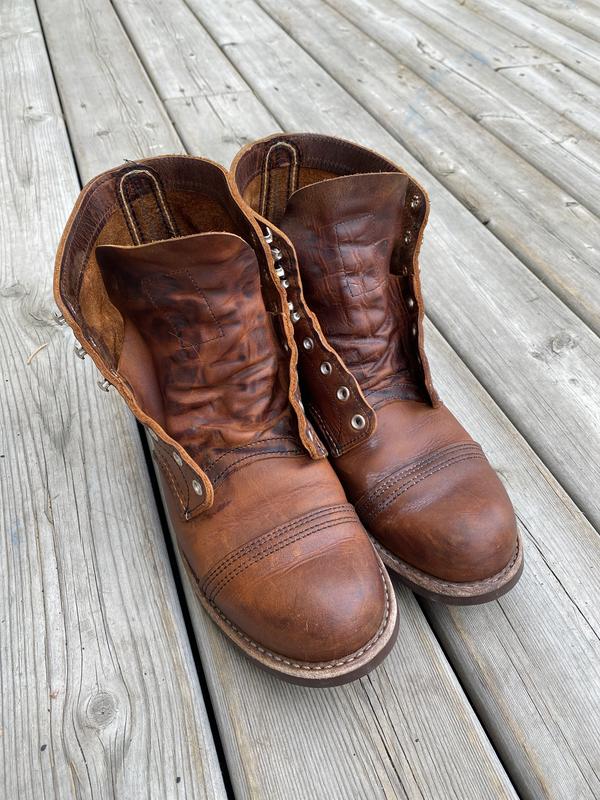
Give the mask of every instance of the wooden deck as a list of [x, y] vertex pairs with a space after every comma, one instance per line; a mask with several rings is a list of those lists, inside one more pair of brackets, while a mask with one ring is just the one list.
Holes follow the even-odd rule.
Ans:
[[[497, 800], [503, 798], [590, 800], [600, 794], [600, 0], [36, 0], [2, 0], [0, 7], [0, 522], [0, 678], [2, 695], [0, 798], [7, 800], [187, 798]], [[287, 685], [259, 671], [235, 651], [204, 615], [174, 560], [138, 429], [116, 393], [98, 393], [94, 367], [73, 357], [73, 336], [52, 321], [51, 283], [55, 246], [82, 182], [125, 159], [187, 150], [228, 164], [241, 144], [278, 129], [320, 131], [356, 140], [385, 153], [418, 178], [432, 194], [432, 212], [422, 256], [430, 357], [436, 384], [443, 398], [485, 448], [511, 494], [526, 542], [527, 566], [518, 588], [499, 601], [477, 608], [450, 608], [422, 602], [398, 585], [401, 631], [394, 652], [377, 671], [349, 687], [317, 691]]]

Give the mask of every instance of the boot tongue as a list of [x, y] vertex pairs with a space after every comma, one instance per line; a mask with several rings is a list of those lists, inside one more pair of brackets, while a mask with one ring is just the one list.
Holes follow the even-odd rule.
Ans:
[[339, 353], [366, 392], [379, 392], [409, 382], [405, 310], [396, 278], [390, 272], [392, 254], [402, 232], [402, 217], [409, 178], [399, 173], [379, 173], [347, 176], [314, 183], [300, 189], [290, 197], [280, 227], [290, 238], [297, 252], [305, 295], [309, 305], [316, 314], [329, 341]]
[[193, 454], [195, 448], [229, 448], [252, 441], [277, 424], [286, 426], [287, 395], [279, 379], [279, 353], [261, 293], [258, 263], [252, 248], [237, 236], [227, 233], [209, 233], [156, 242], [135, 247], [99, 246], [96, 254], [111, 300], [136, 327], [150, 352], [164, 407], [165, 429]]

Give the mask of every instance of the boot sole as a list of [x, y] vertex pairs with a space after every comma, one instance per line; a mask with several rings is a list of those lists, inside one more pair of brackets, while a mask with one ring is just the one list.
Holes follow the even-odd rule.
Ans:
[[422, 571], [399, 558], [371, 536], [370, 537], [383, 562], [398, 575], [401, 581], [417, 594], [431, 600], [451, 605], [472, 605], [484, 603], [496, 599], [510, 590], [520, 578], [524, 565], [522, 538], [518, 533], [516, 547], [512, 558], [502, 570], [489, 578], [472, 582], [451, 582], [442, 580]]
[[288, 682], [307, 686], [320, 687], [339, 686], [364, 676], [381, 663], [391, 650], [396, 640], [398, 631], [398, 619], [396, 598], [391, 581], [383, 565], [379, 559], [381, 576], [384, 583], [386, 599], [386, 611], [380, 627], [374, 637], [358, 650], [342, 658], [325, 662], [304, 662], [295, 660], [269, 650], [246, 635], [211, 602], [201, 590], [197, 580], [184, 554], [180, 551], [181, 558], [196, 595], [207, 614], [231, 641], [250, 659], [261, 668]]

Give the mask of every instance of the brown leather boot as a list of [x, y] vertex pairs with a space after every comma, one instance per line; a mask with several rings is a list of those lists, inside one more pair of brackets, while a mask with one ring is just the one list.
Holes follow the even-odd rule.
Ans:
[[54, 295], [64, 317], [105, 378], [102, 387], [113, 385], [148, 432], [170, 523], [201, 603], [223, 632], [257, 663], [295, 682], [313, 685], [340, 684], [364, 674], [380, 662], [395, 640], [397, 621], [395, 598], [383, 566], [327, 459], [324, 446], [302, 411], [296, 374], [297, 355], [290, 312], [268, 247], [261, 243], [261, 230], [230, 194], [226, 172], [220, 166], [199, 158], [167, 156], [118, 167], [97, 177], [84, 188], [64, 232], [57, 257]]
[[[418, 184], [387, 159], [349, 142], [313, 134], [275, 135], [243, 148], [232, 164], [231, 183], [255, 212], [273, 247], [287, 294], [296, 311], [295, 337], [299, 347], [301, 384], [308, 413], [329, 449], [334, 467], [386, 564], [419, 594], [450, 603], [477, 603], [500, 596], [518, 580], [524, 559], [512, 507], [502, 484], [480, 449], [439, 399], [433, 388], [423, 346], [423, 312], [417, 256], [428, 213], [428, 196]], [[314, 346], [315, 313], [328, 340], [355, 377], [359, 390], [331, 368], [331, 359]], [[350, 450], [339, 446], [340, 438], [354, 443]]]

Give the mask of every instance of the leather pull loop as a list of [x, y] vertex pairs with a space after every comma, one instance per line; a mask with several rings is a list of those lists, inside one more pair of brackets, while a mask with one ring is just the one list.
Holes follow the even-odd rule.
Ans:
[[259, 208], [261, 216], [277, 222], [283, 213], [288, 199], [298, 187], [299, 169], [299, 154], [298, 149], [294, 144], [284, 141], [278, 141], [270, 146], [264, 158], [262, 174]]

